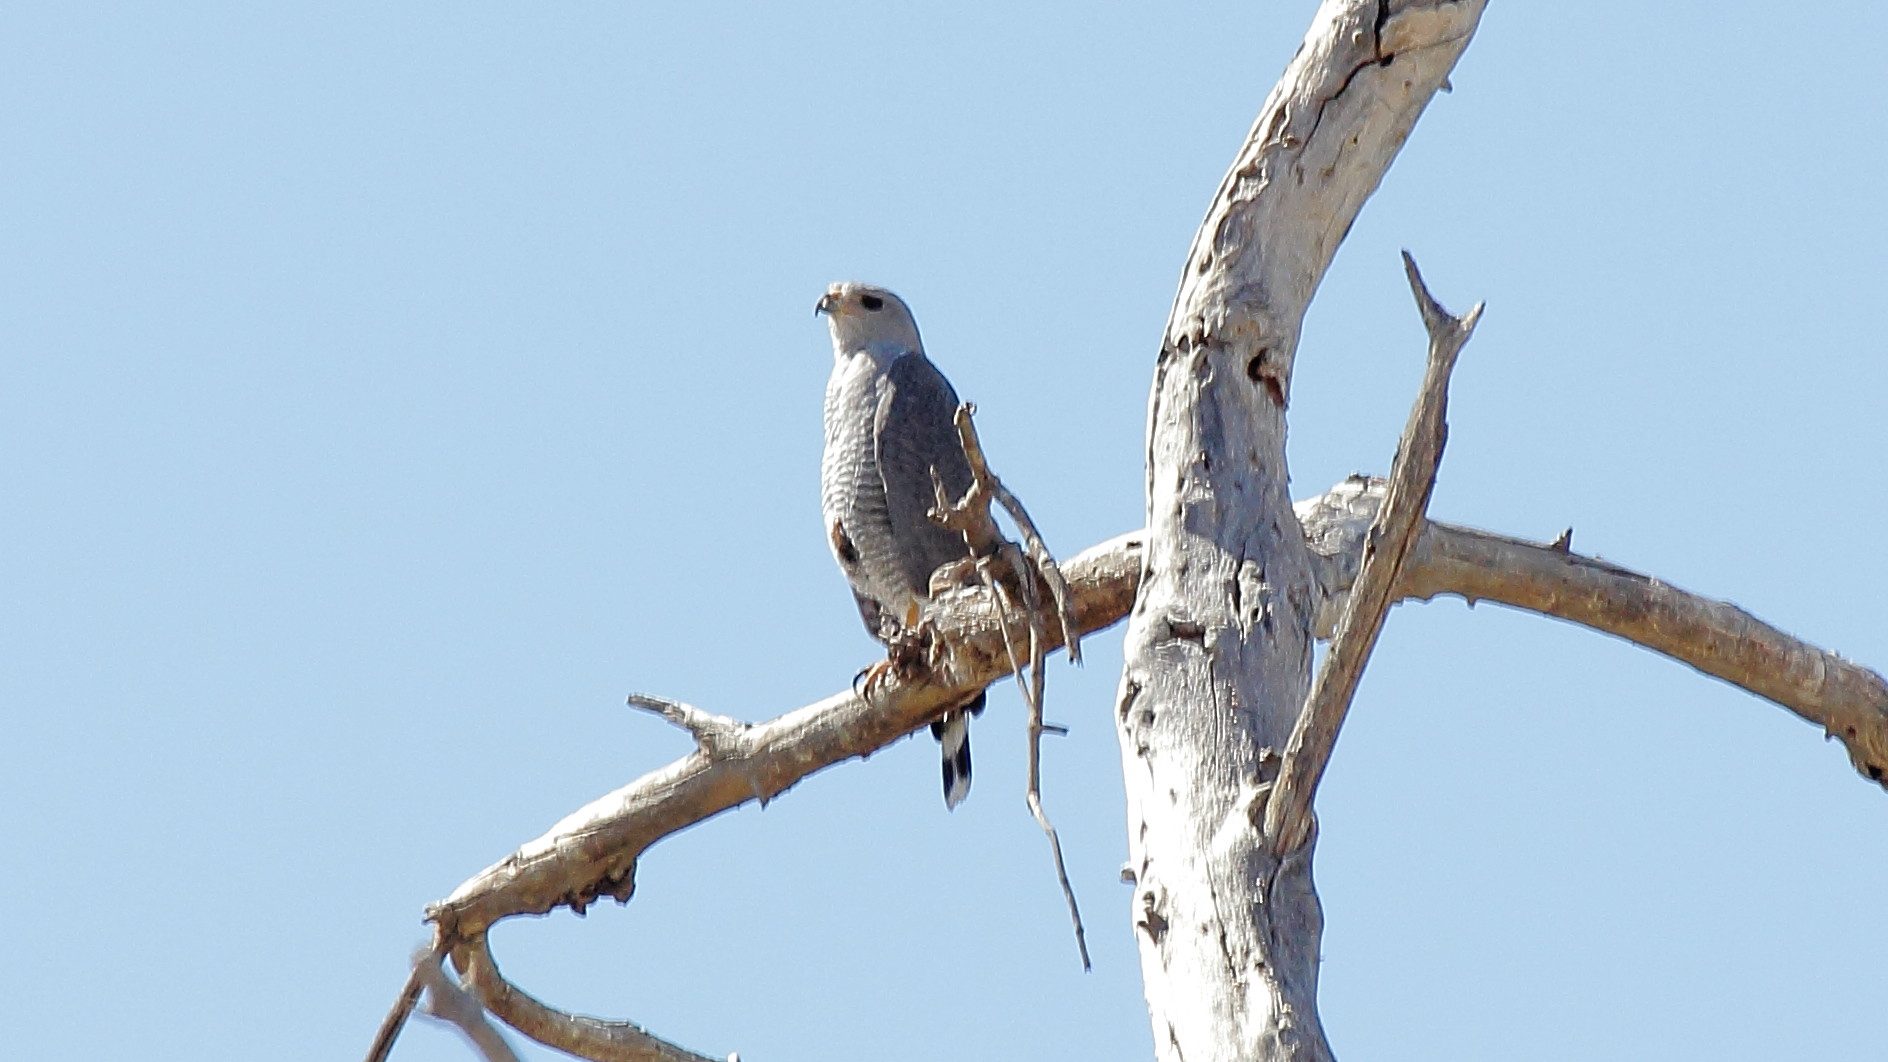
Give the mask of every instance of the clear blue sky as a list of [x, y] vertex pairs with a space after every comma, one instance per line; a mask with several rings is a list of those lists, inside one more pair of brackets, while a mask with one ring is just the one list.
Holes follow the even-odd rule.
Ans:
[[[809, 307], [831, 279], [884, 282], [913, 303], [935, 358], [974, 401], [994, 460], [1064, 554], [1140, 523], [1145, 398], [1157, 339], [1191, 230], [1314, 4], [982, 5], [919, 12], [895, 5], [7, 4], [0, 21], [0, 497], [1, 1028], [15, 1058], [350, 1058], [363, 1050], [422, 935], [420, 908], [581, 803], [685, 752], [684, 737], [621, 706], [635, 688], [758, 719], [839, 689], [874, 654], [820, 536], [816, 482], [827, 337]], [[1458, 372], [1437, 516], [1545, 539], [1572, 523], [1575, 546], [1717, 596], [1877, 668], [1888, 666], [1883, 338], [1888, 98], [1873, 4], [1495, 2], [1478, 38], [1344, 246], [1308, 322], [1294, 393], [1291, 456], [1299, 495], [1386, 465], [1421, 368], [1421, 335], [1395, 252], [1412, 248], [1445, 303], [1490, 305]], [[1838, 749], [1782, 710], [1637, 649], [1543, 619], [1447, 601], [1394, 612], [1321, 798], [1325, 1025], [1347, 1059], [1860, 1058], [1879, 1050], [1888, 935], [1888, 797], [1855, 778]], [[1126, 850], [1112, 708], [1119, 631], [1092, 640], [1086, 670], [1053, 665], [1045, 784], [1090, 926], [1097, 970], [1080, 974], [1042, 843], [1022, 804], [1020, 705], [1004, 688], [976, 728], [977, 789], [946, 815], [929, 738], [908, 741], [649, 852], [634, 904], [503, 925], [494, 942], [521, 985], [561, 1005], [640, 1021], [699, 1050], [763, 1059], [1147, 1058], [1150, 1047], [1119, 867]], [[396, 1059], [467, 1058], [447, 1031], [415, 1025]]]

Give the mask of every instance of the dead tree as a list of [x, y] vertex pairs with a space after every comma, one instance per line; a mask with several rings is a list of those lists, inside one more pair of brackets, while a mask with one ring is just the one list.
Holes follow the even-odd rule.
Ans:
[[[1444, 439], [1447, 376], [1477, 316], [1450, 317], [1408, 269], [1430, 340], [1428, 372], [1388, 480], [1354, 479], [1295, 506], [1286, 492], [1285, 421], [1302, 318], [1340, 241], [1475, 31], [1485, 0], [1326, 0], [1215, 195], [1189, 253], [1156, 365], [1148, 432], [1147, 527], [1088, 549], [1065, 565], [1075, 625], [1086, 633], [1129, 618], [1116, 720], [1127, 777], [1135, 926], [1157, 1053], [1163, 1059], [1313, 1060], [1331, 1057], [1317, 1013], [1317, 960], [1322, 923], [1310, 872], [1317, 832], [1312, 810], [1317, 781], [1388, 606], [1448, 593], [1549, 615], [1635, 642], [1780, 704], [1844, 745], [1857, 772], [1880, 785], [1888, 771], [1888, 687], [1879, 675], [1766, 625], [1735, 607], [1573, 552], [1568, 541], [1540, 544], [1426, 520], [1425, 510]], [[640, 702], [694, 735], [695, 752], [595, 800], [468, 881], [426, 912], [436, 934], [373, 1046], [379, 1058], [443, 960], [491, 1014], [535, 1040], [592, 1060], [705, 1060], [634, 1025], [574, 1015], [534, 999], [502, 978], [488, 946], [487, 931], [503, 918], [632, 897], [640, 857], [659, 839], [747, 801], [768, 802], [812, 772], [887, 746], [1012, 669], [998, 608], [988, 593], [966, 593], [938, 624], [951, 655], [927, 678], [892, 677], [868, 706], [849, 690], [754, 725], [654, 697]], [[1313, 640], [1334, 640], [1323, 671], [1311, 675]]]

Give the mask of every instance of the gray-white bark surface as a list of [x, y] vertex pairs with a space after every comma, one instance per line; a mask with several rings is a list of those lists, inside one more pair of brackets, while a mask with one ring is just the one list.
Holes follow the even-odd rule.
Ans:
[[1129, 860], [1142, 971], [1158, 1057], [1169, 1060], [1324, 1059], [1330, 1055], [1315, 1007], [1322, 915], [1311, 877], [1312, 840], [1276, 859], [1261, 831], [1266, 795], [1307, 692], [1314, 622], [1320, 605], [1317, 569], [1286, 493], [1285, 410], [1303, 317], [1335, 250], [1471, 36], [1484, 4], [1326, 1], [1296, 56], [1267, 101], [1206, 214], [1187, 258], [1157, 364], [1148, 424], [1147, 539], [1142, 586], [1128, 628], [1117, 715], [1128, 807]]

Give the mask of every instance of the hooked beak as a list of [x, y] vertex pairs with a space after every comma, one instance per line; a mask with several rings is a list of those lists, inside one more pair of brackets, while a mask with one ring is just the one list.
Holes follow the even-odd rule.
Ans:
[[813, 312], [815, 316], [831, 314], [835, 300], [835, 295], [831, 292], [827, 292], [820, 297], [815, 306]]

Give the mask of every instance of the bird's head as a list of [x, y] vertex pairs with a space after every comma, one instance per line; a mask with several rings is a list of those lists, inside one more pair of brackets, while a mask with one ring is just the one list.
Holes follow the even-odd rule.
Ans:
[[921, 351], [922, 347], [915, 321], [903, 300], [886, 289], [856, 282], [844, 282], [831, 285], [816, 304], [815, 313], [826, 315], [836, 351], [842, 353], [865, 350], [900, 353]]

